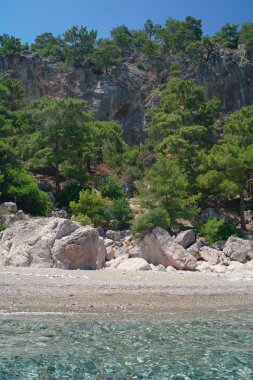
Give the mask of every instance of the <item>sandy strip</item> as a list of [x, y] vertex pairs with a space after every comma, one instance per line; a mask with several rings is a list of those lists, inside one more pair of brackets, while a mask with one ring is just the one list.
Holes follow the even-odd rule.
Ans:
[[21, 268], [5, 267], [0, 269], [0, 315], [4, 316], [10, 313], [81, 313], [86, 315], [115, 316], [126, 317], [134, 315], [148, 316], [163, 315], [167, 313], [182, 312], [205, 312], [221, 310], [253, 309], [253, 280], [242, 279], [231, 276], [223, 276], [193, 272], [175, 272], [171, 273], [161, 272], [124, 272], [116, 270], [82, 271], [68, 271], [56, 269], [34, 268]]

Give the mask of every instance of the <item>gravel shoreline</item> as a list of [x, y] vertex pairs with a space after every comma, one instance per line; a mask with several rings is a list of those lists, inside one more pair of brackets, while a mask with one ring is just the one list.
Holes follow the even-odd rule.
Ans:
[[179, 271], [171, 273], [159, 272], [124, 272], [117, 270], [109, 270], [85, 271], [81, 270], [71, 271], [57, 269], [33, 268], [1, 267], [0, 272], [0, 315], [43, 313], [80, 313], [91, 317], [95, 316], [104, 317], [155, 316], [178, 312], [200, 313], [221, 310], [239, 310], [253, 308], [253, 279], [237, 277], [230, 275], [206, 274], [197, 272], [185, 272]]

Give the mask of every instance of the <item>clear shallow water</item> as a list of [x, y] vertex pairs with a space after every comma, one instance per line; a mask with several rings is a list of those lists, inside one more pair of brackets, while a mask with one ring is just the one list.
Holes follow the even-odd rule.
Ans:
[[185, 379], [198, 380], [234, 380], [253, 379], [253, 316], [252, 311], [244, 312], [231, 312], [227, 311], [202, 316], [197, 318], [190, 315], [171, 315], [161, 319], [148, 318], [128, 321], [100, 322], [85, 321], [81, 316], [67, 316], [55, 315], [22, 317], [4, 315], [0, 316], [0, 380], [27, 379], [51, 380], [60, 379], [82, 380], [87, 379], [98, 379], [117, 380], [130, 379], [181, 380]]

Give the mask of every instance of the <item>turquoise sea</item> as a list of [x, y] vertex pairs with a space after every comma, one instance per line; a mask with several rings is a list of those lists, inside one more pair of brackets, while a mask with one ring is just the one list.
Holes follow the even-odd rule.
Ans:
[[108, 317], [103, 322], [98, 315], [88, 319], [81, 315], [70, 315], [48, 314], [43, 315], [9, 314], [1, 313], [0, 318], [0, 380], [29, 379], [49, 380], [64, 379], [71, 379], [75, 380], [92, 379], [122, 380], [127, 379], [181, 380], [185, 379], [198, 380], [234, 380], [253, 380], [253, 310], [248, 311], [223, 311], [200, 315], [186, 314], [173, 314], [160, 317], [142, 317], [118, 320]]

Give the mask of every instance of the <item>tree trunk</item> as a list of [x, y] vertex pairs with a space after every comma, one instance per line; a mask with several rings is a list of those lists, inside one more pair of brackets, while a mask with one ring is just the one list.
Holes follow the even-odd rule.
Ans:
[[241, 228], [245, 230], [246, 228], [245, 218], [244, 214], [245, 204], [243, 190], [240, 194], [240, 220]]
[[86, 161], [86, 167], [89, 174], [92, 174], [91, 163], [91, 159], [90, 161], [89, 156]]

